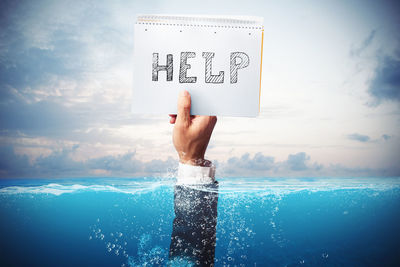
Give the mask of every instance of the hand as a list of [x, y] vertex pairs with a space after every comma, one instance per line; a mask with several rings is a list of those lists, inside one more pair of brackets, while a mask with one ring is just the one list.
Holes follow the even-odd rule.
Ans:
[[178, 115], [170, 115], [170, 123], [175, 124], [173, 132], [173, 142], [176, 150], [177, 150], [181, 163], [202, 166], [208, 165], [207, 162], [204, 158], [205, 153], [214, 128], [217, 121], [217, 116], [190, 116], [191, 102], [191, 98], [189, 92], [185, 91], [180, 92], [178, 99]]

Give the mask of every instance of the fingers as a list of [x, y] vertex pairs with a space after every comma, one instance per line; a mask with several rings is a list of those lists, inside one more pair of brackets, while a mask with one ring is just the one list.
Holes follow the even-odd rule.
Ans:
[[217, 117], [215, 116], [210, 116], [210, 123], [213, 124], [214, 127], [217, 121]]
[[211, 134], [215, 126], [217, 121], [217, 117], [215, 116], [195, 116], [195, 117], [192, 122], [196, 126], [197, 130], [205, 133], [209, 133], [208, 132]]
[[170, 118], [170, 124], [175, 124], [177, 115], [171, 114], [169, 114]]
[[194, 115], [196, 116], [191, 116], [194, 118], [191, 118], [197, 121], [201, 121], [201, 123], [213, 125], [215, 125], [217, 121], [217, 117], [215, 116], [208, 116], [198, 115]]
[[187, 127], [190, 125], [191, 119], [190, 113], [191, 103], [191, 99], [190, 95], [188, 91], [185, 90], [180, 92], [178, 99], [178, 112], [176, 120], [177, 123]]
[[215, 116], [208, 116], [208, 127], [211, 131], [212, 132], [215, 126], [217, 121], [217, 117]]

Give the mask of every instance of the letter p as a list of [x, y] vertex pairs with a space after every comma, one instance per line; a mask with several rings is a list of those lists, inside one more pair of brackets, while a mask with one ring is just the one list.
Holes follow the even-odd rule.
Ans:
[[[237, 83], [238, 77], [238, 70], [247, 67], [249, 64], [249, 57], [246, 53], [242, 52], [232, 52], [230, 58], [230, 83]], [[237, 63], [237, 58], [241, 59], [239, 63]]]

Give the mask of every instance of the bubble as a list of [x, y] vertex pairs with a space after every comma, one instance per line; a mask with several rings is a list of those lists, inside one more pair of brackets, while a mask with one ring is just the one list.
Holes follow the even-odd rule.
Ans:
[[228, 257], [228, 259], [227, 257], [228, 261], [232, 261], [233, 260], [232, 257]]

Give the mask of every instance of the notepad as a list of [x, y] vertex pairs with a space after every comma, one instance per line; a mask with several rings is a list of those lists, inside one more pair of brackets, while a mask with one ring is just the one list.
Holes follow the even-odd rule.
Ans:
[[177, 114], [177, 98], [180, 91], [188, 90], [192, 97], [191, 115], [197, 115], [239, 116], [252, 117], [258, 116], [260, 105], [261, 77], [263, 38], [263, 19], [258, 17], [162, 15], [139, 15], [135, 24], [134, 39], [134, 63], [132, 111], [136, 113], [149, 114]]

